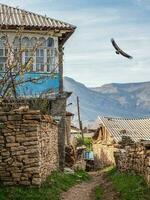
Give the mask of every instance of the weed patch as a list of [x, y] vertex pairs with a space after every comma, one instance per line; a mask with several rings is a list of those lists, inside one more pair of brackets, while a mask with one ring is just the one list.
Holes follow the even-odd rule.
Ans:
[[150, 191], [144, 180], [141, 176], [139, 176], [134, 173], [130, 172], [125, 172], [121, 173], [119, 172], [115, 169], [111, 169], [105, 173], [107, 173], [108, 180], [109, 179], [112, 183], [114, 188], [120, 195], [120, 200], [149, 200], [150, 198]]
[[83, 181], [85, 181], [89, 179], [89, 175], [86, 172], [82, 171], [78, 171], [74, 173], [76, 174], [71, 175], [58, 172], [53, 172], [47, 179], [45, 183], [44, 182], [40, 188], [27, 187], [19, 186], [14, 187], [0, 186], [0, 200], [59, 200], [60, 194], [62, 191], [66, 191], [67, 190], [74, 185]]

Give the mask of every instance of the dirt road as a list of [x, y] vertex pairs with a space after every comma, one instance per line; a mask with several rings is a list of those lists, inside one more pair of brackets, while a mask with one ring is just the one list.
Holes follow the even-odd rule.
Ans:
[[117, 198], [117, 194], [113, 191], [111, 183], [107, 180], [104, 174], [105, 173], [99, 172], [95, 172], [91, 174], [90, 174], [92, 178], [89, 181], [85, 182], [84, 182], [73, 187], [69, 190], [66, 192], [62, 193], [61, 198], [61, 200], [92, 200], [96, 199], [94, 197], [93, 190], [96, 186], [100, 186], [102, 188], [103, 192], [103, 200], [120, 200]]

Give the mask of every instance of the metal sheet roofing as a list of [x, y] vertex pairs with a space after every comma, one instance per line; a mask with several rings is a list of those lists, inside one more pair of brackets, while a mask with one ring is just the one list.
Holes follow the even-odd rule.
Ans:
[[122, 136], [130, 136], [133, 141], [137, 142], [141, 140], [150, 140], [150, 118], [132, 119], [114, 118], [112, 118], [104, 117], [100, 119], [103, 125], [105, 126], [107, 130], [112, 136], [116, 142], [118, 142], [122, 140]]
[[70, 24], [57, 20], [44, 16], [30, 12], [20, 9], [12, 7], [6, 5], [0, 4], [0, 26], [13, 27], [23, 26], [26, 28], [39, 28], [60, 29], [64, 29], [71, 30], [76, 28], [76, 27]]

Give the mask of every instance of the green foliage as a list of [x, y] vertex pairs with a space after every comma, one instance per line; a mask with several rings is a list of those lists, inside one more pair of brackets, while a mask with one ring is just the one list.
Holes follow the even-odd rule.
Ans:
[[120, 194], [120, 200], [149, 200], [150, 198], [150, 191], [144, 180], [141, 176], [136, 175], [135, 173], [129, 172], [125, 172], [121, 173], [116, 170], [114, 168], [107, 172], [107, 173], [109, 180], [112, 181], [113, 186], [116, 191]]
[[83, 141], [81, 134], [80, 136], [80, 133], [79, 136], [78, 134], [76, 138], [77, 140], [77, 146], [85, 145], [86, 146], [86, 150], [88, 151], [92, 151], [92, 138], [88, 137], [85, 137]]
[[94, 192], [95, 200], [101, 200], [103, 196], [103, 191], [101, 187], [100, 186], [96, 186], [94, 190]]
[[66, 191], [67, 190], [72, 186], [79, 182], [88, 180], [89, 179], [89, 175], [86, 172], [82, 171], [76, 171], [75, 174], [72, 175], [66, 174], [59, 172], [54, 172], [48, 177], [46, 182], [42, 184], [43, 185], [39, 188], [18, 186], [14, 187], [10, 187], [2, 186], [0, 188], [0, 200], [59, 200], [60, 194], [62, 191]]

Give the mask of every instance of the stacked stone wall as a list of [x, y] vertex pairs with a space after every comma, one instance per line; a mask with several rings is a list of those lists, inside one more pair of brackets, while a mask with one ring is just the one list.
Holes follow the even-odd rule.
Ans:
[[119, 149], [118, 152], [115, 152], [115, 159], [117, 168], [121, 171], [132, 171], [132, 170], [137, 173], [144, 176], [147, 182], [150, 184], [150, 141], [143, 141], [143, 142], [131, 144], [130, 146], [126, 146], [122, 149]]
[[40, 111], [29, 111], [31, 110], [21, 111], [17, 110], [17, 111], [4, 112], [0, 112], [0, 182], [6, 185], [40, 185], [52, 171], [57, 169], [59, 164], [58, 153], [58, 129], [57, 125], [53, 123], [52, 119], [48, 116], [43, 118]]

